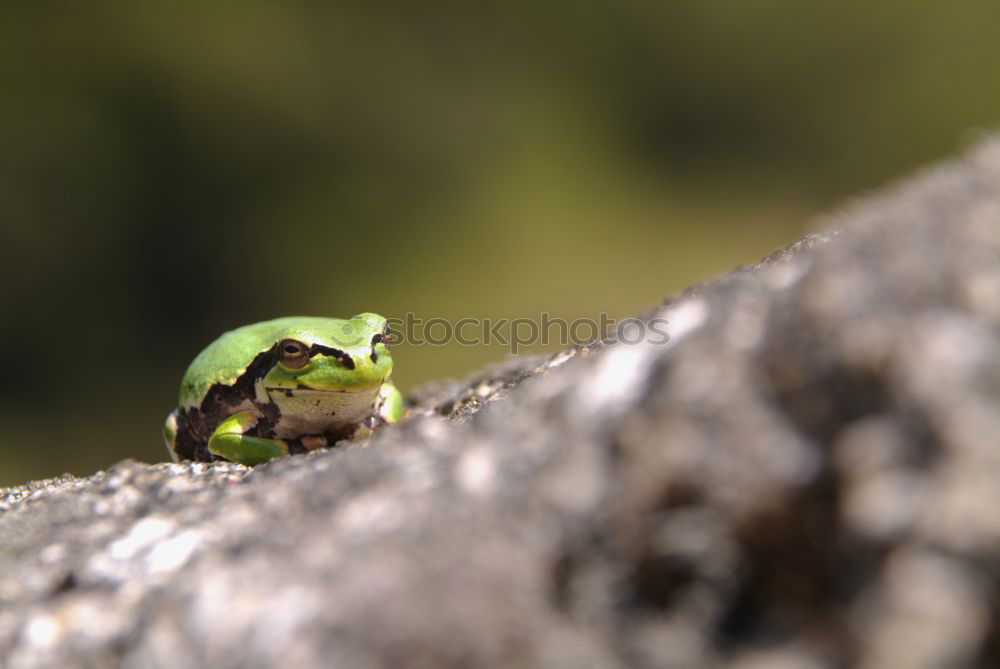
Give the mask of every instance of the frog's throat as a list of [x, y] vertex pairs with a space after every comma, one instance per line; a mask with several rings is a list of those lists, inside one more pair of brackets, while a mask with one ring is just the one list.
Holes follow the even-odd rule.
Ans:
[[374, 413], [379, 395], [379, 386], [375, 386], [351, 392], [334, 390], [330, 391], [310, 389], [274, 388], [267, 391], [270, 402], [278, 408], [278, 420], [275, 431], [279, 438], [291, 438], [306, 435], [336, 432], [344, 427], [359, 423]]

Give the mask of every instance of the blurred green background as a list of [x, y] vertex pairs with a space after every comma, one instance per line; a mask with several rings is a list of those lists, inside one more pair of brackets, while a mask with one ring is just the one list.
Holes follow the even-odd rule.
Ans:
[[[751, 261], [798, 237], [815, 213], [955, 150], [1000, 120], [1000, 2], [742, 0], [738, 2], [579, 0], [571, 2], [203, 2], [99, 0], [73, 5], [40, 1], [6, 3], [0, 13], [0, 223], [4, 378], [0, 408], [0, 485], [62, 473], [90, 473], [125, 457], [164, 460], [160, 431], [185, 367], [201, 348], [227, 328], [275, 316], [302, 313], [343, 316], [364, 310], [429, 318], [628, 315], [656, 303], [669, 292]], [[397, 347], [395, 377], [404, 390], [426, 379], [464, 374], [505, 355], [503, 347]]]

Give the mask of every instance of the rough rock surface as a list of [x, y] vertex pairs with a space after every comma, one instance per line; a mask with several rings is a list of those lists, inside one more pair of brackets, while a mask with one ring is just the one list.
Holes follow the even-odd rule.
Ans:
[[0, 503], [0, 647], [5, 666], [254, 667], [719, 667], [750, 669], [997, 667], [1000, 657], [1000, 140], [846, 210], [828, 223], [833, 232], [810, 237], [758, 264], [689, 291], [643, 317], [668, 319], [669, 344], [609, 343], [489, 370], [467, 383], [438, 386], [422, 394], [413, 419], [377, 434], [370, 445], [277, 460], [252, 470], [233, 464], [121, 464], [86, 479], [66, 477], [3, 490]]

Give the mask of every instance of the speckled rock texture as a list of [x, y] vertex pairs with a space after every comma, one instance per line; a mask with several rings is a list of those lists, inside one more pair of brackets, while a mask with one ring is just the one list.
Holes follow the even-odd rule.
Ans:
[[463, 383], [441, 384], [418, 394], [414, 417], [361, 445], [275, 461], [252, 470], [233, 464], [141, 464], [127, 461], [86, 479], [65, 477], [4, 490], [0, 498], [0, 649], [5, 667], [481, 667], [708, 667], [752, 669], [1000, 667], [1000, 142], [994, 141], [842, 212], [815, 234], [758, 264], [695, 288], [642, 316], [668, 320], [668, 344], [604, 342], [544, 359], [516, 360]]

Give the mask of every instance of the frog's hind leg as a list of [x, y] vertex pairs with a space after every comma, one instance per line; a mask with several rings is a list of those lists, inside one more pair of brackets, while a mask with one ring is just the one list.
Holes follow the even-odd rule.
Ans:
[[174, 462], [179, 462], [181, 458], [177, 452], [176, 447], [178, 427], [178, 411], [174, 410], [168, 416], [165, 422], [163, 434], [166, 446], [169, 454]]
[[249, 411], [241, 411], [231, 416], [221, 423], [212, 434], [208, 444], [208, 451], [215, 455], [230, 461], [250, 466], [266, 462], [271, 459], [288, 453], [288, 444], [282, 440], [261, 437], [245, 434], [257, 425], [258, 417]]

